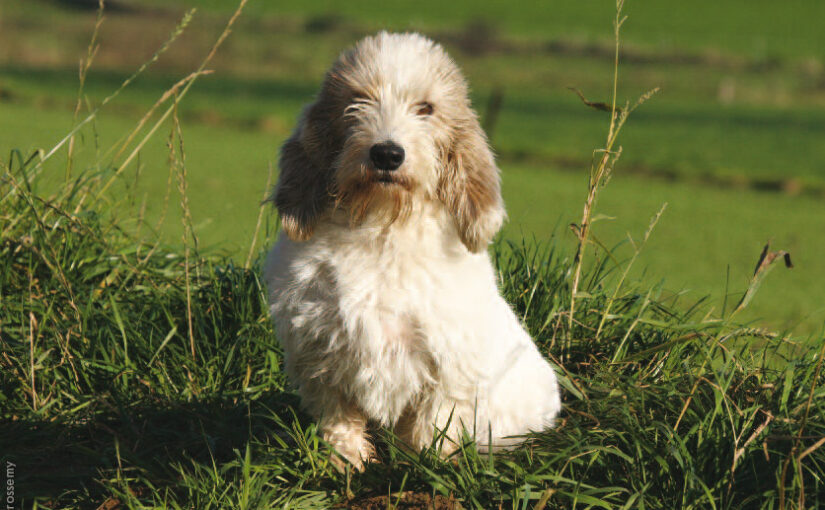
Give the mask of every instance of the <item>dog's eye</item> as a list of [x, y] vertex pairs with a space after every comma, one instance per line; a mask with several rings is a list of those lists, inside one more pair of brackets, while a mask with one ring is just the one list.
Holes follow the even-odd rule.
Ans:
[[422, 102], [416, 105], [416, 114], [420, 116], [429, 116], [433, 114], [434, 108], [432, 104], [428, 102]]
[[369, 105], [370, 99], [368, 95], [364, 93], [356, 92], [351, 96], [349, 104], [345, 108], [344, 112], [346, 116], [350, 116], [355, 115], [365, 107], [365, 105]]
[[363, 103], [369, 100], [369, 96], [365, 93], [355, 92], [357, 93], [354, 93], [351, 100], [351, 104], [354, 104]]

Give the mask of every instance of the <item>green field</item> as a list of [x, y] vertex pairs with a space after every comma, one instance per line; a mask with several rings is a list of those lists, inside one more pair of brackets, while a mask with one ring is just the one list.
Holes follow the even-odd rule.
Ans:
[[[791, 252], [797, 268], [773, 275], [747, 315], [767, 326], [805, 334], [820, 331], [825, 312], [825, 264], [819, 255], [825, 248], [822, 226], [825, 188], [825, 77], [822, 62], [823, 37], [813, 21], [824, 7], [817, 2], [768, 3], [689, 6], [671, 2], [655, 6], [630, 3], [624, 28], [619, 96], [630, 101], [653, 86], [663, 90], [634, 114], [621, 136], [623, 155], [599, 211], [617, 219], [597, 226], [596, 235], [608, 246], [622, 241], [628, 232], [638, 235], [665, 201], [670, 205], [639, 265], [651, 281], [663, 280], [670, 291], [710, 297], [720, 307], [725, 291], [741, 293], [764, 242]], [[201, 243], [241, 257], [249, 246], [270, 165], [276, 165], [278, 146], [289, 132], [301, 105], [311, 100], [324, 71], [340, 49], [378, 28], [419, 29], [445, 42], [467, 74], [482, 117], [492, 90], [502, 90], [505, 100], [491, 137], [502, 168], [510, 220], [505, 232], [510, 239], [528, 235], [546, 240], [558, 227], [578, 220], [590, 154], [604, 142], [605, 114], [585, 108], [567, 87], [574, 86], [593, 100], [607, 99], [612, 72], [610, 2], [599, 2], [584, 10], [573, 1], [513, 10], [502, 3], [434, 5], [402, 4], [388, 11], [367, 2], [349, 2], [338, 11], [325, 2], [252, 3], [212, 66], [216, 74], [201, 78], [181, 106], [195, 228]], [[6, 7], [0, 57], [0, 150], [50, 148], [69, 130], [78, 91], [76, 61], [86, 53], [95, 11], [63, 10], [52, 4], [30, 2]], [[196, 66], [232, 8], [224, 2], [179, 3], [177, 8], [140, 9], [109, 12], [101, 29], [98, 53], [83, 92], [90, 107], [100, 102], [161, 45], [189, 5], [200, 7], [191, 25], [159, 61], [105, 109], [77, 143], [78, 169], [90, 164], [122, 138], [165, 89]], [[147, 219], [156, 219], [168, 210], [159, 233], [166, 242], [178, 243], [182, 230], [176, 201], [166, 207], [168, 125], [140, 153], [139, 164], [127, 170], [120, 188], [131, 195], [123, 216], [131, 218], [144, 202]], [[66, 173], [57, 165], [48, 167], [46, 181], [58, 186]], [[572, 236], [561, 236], [561, 246], [572, 247]]]
[[[825, 504], [825, 285], [825, 30], [825, 2], [808, 1], [628, 2], [623, 30], [618, 95], [622, 104], [657, 86], [661, 91], [632, 114], [619, 139], [623, 154], [597, 203], [593, 237], [603, 248], [589, 246], [573, 313], [571, 276], [576, 242], [568, 224], [580, 221], [592, 152], [603, 147], [609, 116], [584, 106], [569, 85], [596, 101], [609, 101], [613, 73], [612, 2], [480, 2], [250, 1], [229, 37], [175, 111], [124, 165], [166, 104], [127, 142], [139, 121], [165, 91], [199, 66], [236, 6], [232, 1], [110, 0], [98, 34], [93, 64], [87, 73], [77, 73], [95, 27], [95, 0], [29, 0], [0, 6], [0, 463], [5, 469], [5, 501], [14, 508], [168, 508], [541, 509], [602, 508], [817, 508]], [[469, 441], [451, 459], [440, 458], [438, 437], [424, 452], [409, 452], [387, 430], [375, 429], [381, 461], [358, 473], [337, 471], [311, 417], [304, 414], [282, 371], [282, 354], [267, 313], [259, 266], [275, 229], [276, 215], [262, 200], [277, 175], [278, 146], [291, 131], [301, 106], [311, 101], [325, 70], [342, 48], [381, 28], [422, 31], [443, 42], [470, 79], [474, 104], [486, 122], [494, 93], [504, 98], [490, 133], [502, 173], [509, 223], [491, 248], [504, 294], [545, 356], [558, 366], [564, 405], [558, 425], [512, 451], [480, 454]], [[191, 6], [198, 11], [168, 49], [74, 136], [47, 160], [42, 158], [160, 48]], [[794, 269], [776, 264], [745, 309], [732, 312], [748, 287], [759, 253], [769, 240], [773, 249], [790, 251]], [[667, 207], [636, 261], [632, 250], [664, 203]]]

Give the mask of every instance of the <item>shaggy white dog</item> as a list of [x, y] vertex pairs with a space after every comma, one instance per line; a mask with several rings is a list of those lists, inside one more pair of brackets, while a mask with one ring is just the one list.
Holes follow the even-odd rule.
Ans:
[[505, 219], [497, 167], [467, 96], [467, 86], [457, 67], [440, 46], [420, 35], [378, 33], [343, 53], [327, 74], [316, 101], [304, 110], [295, 132], [282, 147], [279, 182], [273, 196], [284, 230], [267, 258], [266, 273], [272, 315], [284, 349], [286, 369], [307, 410], [317, 419], [326, 440], [358, 468], [374, 452], [365, 431], [369, 421], [391, 428], [414, 449], [431, 444], [437, 426], [454, 443], [465, 429], [483, 448], [513, 445], [521, 439], [509, 437], [549, 428], [561, 406], [556, 376], [497, 289], [494, 271], [486, 247]]

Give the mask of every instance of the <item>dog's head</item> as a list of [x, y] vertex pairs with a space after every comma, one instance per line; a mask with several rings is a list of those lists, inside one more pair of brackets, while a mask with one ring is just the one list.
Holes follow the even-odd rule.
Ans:
[[440, 46], [419, 34], [390, 34], [383, 32], [359, 42], [355, 47], [341, 55], [327, 74], [316, 101], [305, 109], [295, 131], [282, 147], [279, 179], [274, 198], [285, 231], [291, 239], [301, 241], [309, 239], [320, 216], [332, 208], [344, 208], [354, 225], [368, 218], [389, 223], [404, 219], [418, 199], [441, 202], [450, 213], [462, 241], [472, 252], [484, 249], [501, 225], [505, 214], [500, 193], [499, 173], [485, 136], [469, 103], [467, 86], [458, 68]]

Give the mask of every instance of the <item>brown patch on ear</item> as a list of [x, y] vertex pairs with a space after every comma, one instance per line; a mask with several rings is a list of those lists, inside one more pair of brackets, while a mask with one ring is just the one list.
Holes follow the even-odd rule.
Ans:
[[495, 164], [493, 155], [488, 145], [486, 137], [474, 114], [470, 114], [452, 136], [452, 145], [448, 148], [444, 157], [445, 165], [439, 188], [439, 198], [447, 207], [453, 217], [461, 240], [470, 251], [479, 252], [485, 249], [502, 225], [505, 215], [500, 189], [499, 171]]
[[282, 147], [279, 163], [280, 173], [273, 200], [279, 213], [283, 229], [291, 239], [297, 241], [306, 241], [311, 237], [320, 215], [326, 210], [330, 202], [329, 184], [333, 154], [337, 152], [334, 142], [337, 138], [332, 135], [331, 108], [320, 100], [307, 108], [298, 127]]
[[274, 194], [274, 202], [279, 213], [282, 226], [287, 235], [294, 241], [306, 241], [311, 237], [317, 220], [325, 205], [326, 185], [322, 170], [309, 160], [300, 141], [294, 135], [282, 146], [279, 164], [280, 168], [280, 174], [276, 190]]

